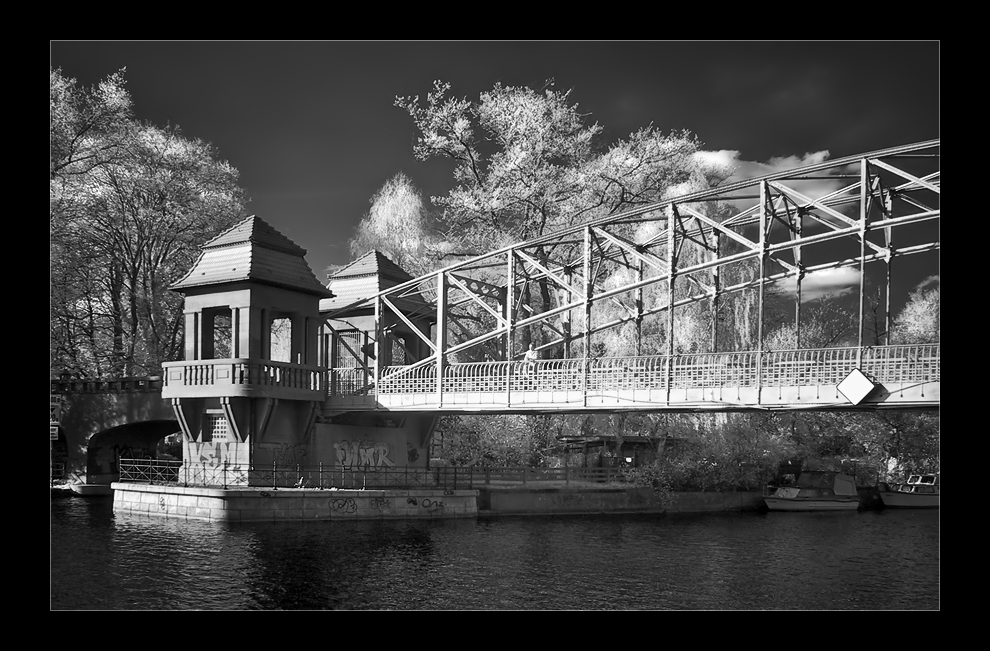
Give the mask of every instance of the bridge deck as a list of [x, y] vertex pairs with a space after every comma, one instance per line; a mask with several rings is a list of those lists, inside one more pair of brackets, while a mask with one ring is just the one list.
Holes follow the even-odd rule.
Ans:
[[[366, 369], [333, 369], [326, 406], [332, 409], [420, 411], [426, 410], [502, 412], [506, 411], [659, 410], [710, 410], [838, 408], [861, 404], [865, 407], [930, 407], [939, 405], [940, 346], [892, 346], [864, 349], [848, 348], [757, 353], [753, 352], [581, 360], [544, 360], [536, 362], [492, 362], [460, 364], [445, 366], [441, 383], [437, 381], [435, 366], [383, 368], [377, 388]], [[843, 392], [843, 381], [857, 369], [876, 387], [864, 396]]]
[[[516, 413], [562, 411], [668, 410], [675, 411], [729, 411], [745, 409], [791, 410], [849, 408], [938, 408], [940, 400], [940, 344], [877, 347], [730, 353], [614, 358], [471, 363], [446, 365], [438, 383], [435, 364], [380, 368], [381, 381], [376, 385], [370, 368], [329, 369], [250, 359], [200, 360], [165, 364], [164, 377], [106, 381], [52, 380], [52, 393], [139, 393], [160, 391], [163, 399], [210, 395], [277, 398], [322, 401], [328, 411], [352, 410]], [[855, 395], [844, 389], [844, 381], [857, 369], [868, 381], [867, 394]]]

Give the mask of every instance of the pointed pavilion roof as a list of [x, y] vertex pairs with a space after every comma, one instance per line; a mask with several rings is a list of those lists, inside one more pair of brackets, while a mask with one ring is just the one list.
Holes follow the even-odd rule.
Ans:
[[190, 271], [170, 288], [176, 292], [198, 287], [250, 281], [295, 290], [327, 298], [333, 294], [317, 280], [305, 259], [306, 250], [300, 247], [259, 217], [253, 214], [202, 245], [202, 252]]
[[[413, 279], [411, 275], [396, 264], [380, 251], [372, 250], [345, 266], [336, 271], [328, 278], [327, 287], [335, 296], [320, 301], [320, 312], [324, 313], [339, 309], [375, 295], [382, 291]], [[429, 303], [418, 297], [389, 299], [407, 315], [418, 314], [433, 310]], [[370, 301], [355, 306], [354, 310], [366, 309], [370, 307]]]

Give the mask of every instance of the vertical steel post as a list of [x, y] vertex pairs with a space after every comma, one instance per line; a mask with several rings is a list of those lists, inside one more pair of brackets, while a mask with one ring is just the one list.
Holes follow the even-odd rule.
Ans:
[[[562, 316], [563, 322], [562, 327], [564, 338], [564, 358], [569, 360], [572, 356], [571, 345], [572, 321], [572, 310], [567, 310]], [[572, 285], [572, 268], [569, 266], [564, 269], [564, 277], [569, 290]], [[564, 298], [569, 304], [571, 301], [571, 295], [569, 291]]]
[[514, 335], [513, 327], [515, 300], [515, 253], [510, 249], [507, 253], [506, 286], [505, 316], [506, 320], [505, 356], [506, 366], [506, 402], [507, 406], [511, 404], [511, 389], [513, 365], [513, 339]]
[[860, 272], [858, 338], [856, 358], [856, 368], [862, 368], [862, 356], [864, 332], [865, 306], [865, 251], [866, 245], [867, 223], [869, 208], [870, 188], [868, 184], [868, 159], [861, 159], [860, 190], [861, 194], [859, 227], [860, 245], [859, 274]]
[[[712, 352], [717, 354], [718, 350], [719, 311], [720, 273], [720, 266], [716, 264], [712, 270], [713, 293], [712, 304]], [[713, 229], [712, 233], [713, 237], [713, 254], [714, 260], [718, 261], [720, 254], [720, 235], [717, 230]]]
[[[884, 334], [883, 345], [889, 345], [891, 340], [890, 335], [892, 326], [890, 305], [891, 297], [893, 251], [892, 230], [889, 226], [884, 229], [886, 253], [885, 257], [886, 267], [886, 281], [884, 303]], [[893, 195], [888, 191], [884, 206], [886, 219], [893, 218]]]
[[437, 275], [437, 312], [436, 335], [436, 390], [437, 408], [443, 407], [443, 377], [445, 361], [445, 352], [447, 345], [447, 280], [444, 272], [440, 271]]
[[[640, 285], [635, 291], [636, 321], [636, 357], [642, 356], [642, 332], [643, 310], [644, 305], [643, 298], [643, 289]], [[644, 263], [642, 259], [638, 259], [636, 279], [638, 283], [643, 281], [644, 276]]]
[[675, 222], [677, 218], [677, 211], [675, 205], [671, 204], [668, 209], [668, 231], [667, 246], [668, 264], [667, 293], [668, 297], [667, 332], [667, 368], [665, 384], [666, 388], [666, 400], [669, 404], [670, 400], [674, 358], [674, 319], [673, 310], [676, 266], [675, 261], [675, 250], [676, 246], [675, 237]]
[[757, 387], [757, 404], [762, 404], [763, 368], [763, 330], [766, 265], [768, 245], [766, 227], [769, 217], [767, 213], [768, 195], [768, 186], [766, 181], [762, 181], [760, 185], [760, 208], [758, 216], [759, 228], [759, 244], [760, 248], [759, 269], [758, 315], [757, 324]]
[[583, 406], [587, 406], [588, 380], [589, 365], [591, 361], [591, 354], [592, 302], [593, 284], [591, 276], [592, 229], [588, 225], [584, 230], [584, 249], [583, 253], [584, 281], [584, 356], [582, 367]]
[[335, 366], [338, 355], [339, 338], [337, 333], [333, 328], [328, 326], [329, 331], [327, 338], [329, 344], [327, 354], [327, 365], [330, 376], [328, 391], [330, 396], [335, 396], [339, 395], [339, 382], [336, 371]]
[[382, 338], [382, 300], [381, 296], [376, 296], [374, 303], [374, 342], [372, 347], [373, 355], [373, 378], [374, 394], [377, 398], [379, 394], [380, 382], [380, 373], [381, 367], [380, 362], [383, 353]]
[[[794, 263], [798, 269], [796, 281], [795, 329], [795, 349], [801, 349], [801, 320], [802, 284], [804, 273], [802, 262], [800, 244], [793, 249]], [[803, 215], [799, 208], [796, 212], [796, 223], [794, 219], [789, 220], [791, 224], [790, 239], [800, 241], [802, 233], [802, 227]]]

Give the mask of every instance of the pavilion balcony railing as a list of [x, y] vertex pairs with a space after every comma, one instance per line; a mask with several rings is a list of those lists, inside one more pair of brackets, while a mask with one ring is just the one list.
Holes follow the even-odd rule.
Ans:
[[625, 481], [623, 469], [615, 467], [571, 467], [549, 468], [507, 467], [467, 467], [443, 466], [435, 468], [389, 467], [347, 469], [336, 467], [293, 465], [249, 466], [222, 464], [215, 466], [184, 465], [182, 461], [138, 459], [120, 459], [120, 482], [143, 484], [231, 488], [312, 489], [325, 490], [346, 489], [375, 490], [427, 488], [448, 490], [554, 482], [576, 482], [607, 483]]
[[264, 388], [325, 392], [325, 369], [321, 367], [266, 360], [241, 358], [243, 359], [218, 359], [163, 363], [164, 380], [162, 391], [166, 394], [184, 389], [207, 388]]
[[[940, 381], [940, 344], [915, 344], [859, 348], [855, 347], [754, 352], [707, 353], [666, 356], [650, 356], [506, 362], [487, 362], [452, 364], [443, 368], [443, 393], [478, 393], [544, 391], [576, 391], [593, 392], [618, 390], [814, 386], [837, 386], [856, 367], [873, 381], [881, 383], [918, 383]], [[355, 395], [424, 394], [437, 392], [436, 365], [424, 365], [415, 368], [396, 366], [382, 369], [380, 385], [375, 387], [370, 374], [363, 369], [334, 369], [334, 395]]]

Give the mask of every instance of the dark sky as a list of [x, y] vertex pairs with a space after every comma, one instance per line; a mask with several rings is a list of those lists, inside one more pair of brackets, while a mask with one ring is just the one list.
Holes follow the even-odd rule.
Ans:
[[322, 281], [326, 265], [349, 262], [347, 242], [377, 188], [402, 170], [428, 195], [446, 194], [452, 184], [450, 164], [418, 162], [411, 153], [417, 133], [409, 115], [393, 105], [396, 95], [427, 95], [435, 78], [451, 82], [453, 95], [473, 99], [496, 84], [539, 87], [552, 76], [558, 90], [574, 89], [570, 98], [614, 139], [651, 124], [665, 131], [689, 129], [711, 150], [729, 150], [735, 160], [765, 162], [775, 157], [797, 157], [827, 150], [831, 159], [940, 137], [939, 95], [940, 49], [939, 41], [641, 41], [478, 41], [51, 41], [51, 65], [88, 87], [123, 67], [138, 119], [180, 126], [186, 136], [208, 140], [241, 175], [240, 181], [251, 201], [248, 208], [307, 250], [307, 261]]

